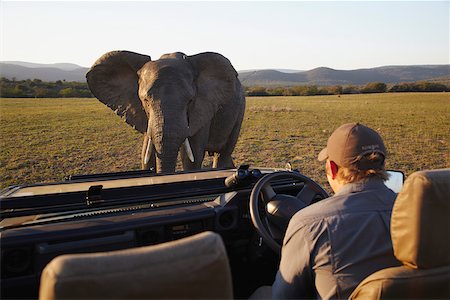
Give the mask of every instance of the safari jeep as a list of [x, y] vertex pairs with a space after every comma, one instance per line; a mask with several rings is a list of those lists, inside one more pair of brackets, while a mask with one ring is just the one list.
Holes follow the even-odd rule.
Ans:
[[[168, 175], [137, 171], [68, 177], [65, 182], [10, 187], [0, 193], [1, 213], [1, 298], [38, 298], [45, 299], [68, 298], [86, 299], [109, 298], [115, 299], [134, 298], [146, 299], [151, 298], [247, 298], [260, 286], [272, 284], [278, 267], [281, 241], [290, 218], [295, 212], [328, 196], [327, 192], [318, 184], [298, 171], [243, 167], [236, 169], [220, 169], [183, 172]], [[353, 298], [449, 298], [450, 270], [449, 216], [450, 212], [450, 169], [414, 173], [407, 180], [397, 199], [392, 220], [396, 225], [392, 230], [395, 253], [404, 266], [377, 272], [360, 284], [353, 294]], [[387, 184], [398, 193], [404, 179], [396, 173]]]

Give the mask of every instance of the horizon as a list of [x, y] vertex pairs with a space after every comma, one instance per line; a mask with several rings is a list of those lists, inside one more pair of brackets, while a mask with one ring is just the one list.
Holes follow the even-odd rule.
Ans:
[[[243, 70], [237, 69], [236, 71], [240, 72], [267, 71], [275, 71], [285, 73], [293, 73], [306, 72], [321, 68], [330, 69], [337, 71], [353, 71], [366, 69], [370, 69], [392, 67], [396, 67], [429, 66], [450, 66], [450, 62], [449, 64], [435, 64], [413, 65], [387, 65], [371, 67], [354, 69], [336, 69], [325, 66], [313, 67], [315, 68], [304, 70], [289, 69], [279, 68], [252, 69], [247, 69]], [[24, 61], [0, 61], [0, 63], [10, 64], [14, 64], [20, 66], [22, 64], [26, 64], [37, 65], [34, 67], [28, 67], [31, 68], [50, 67], [54, 65], [66, 64], [73, 65], [79, 68], [85, 68], [89, 69], [89, 66], [82, 66], [74, 63], [68, 62], [44, 63], [39, 63]], [[65, 70], [57, 67], [53, 67], [63, 70]]]
[[323, 67], [339, 70], [365, 69], [388, 66], [429, 65], [445, 65], [450, 63], [449, 1], [357, 1], [343, 2], [309, 1], [274, 2], [270, 1], [178, 2], [139, 1], [135, 2], [104, 1], [98, 2], [85, 1], [75, 2], [61, 1], [43, 2], [1, 1], [0, 5], [1, 13], [1, 43], [0, 60], [30, 62], [40, 64], [71, 63], [88, 68], [104, 53], [114, 50], [126, 50], [149, 55], [155, 60], [163, 54], [178, 51], [191, 55], [206, 51], [218, 52], [229, 58], [236, 70], [289, 69], [303, 71]]

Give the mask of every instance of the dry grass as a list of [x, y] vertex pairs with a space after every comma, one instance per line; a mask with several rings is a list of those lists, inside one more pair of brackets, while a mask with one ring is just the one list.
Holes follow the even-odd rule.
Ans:
[[377, 130], [383, 137], [389, 152], [387, 167], [393, 169], [399, 169], [409, 174], [414, 171], [424, 169], [450, 167], [449, 154], [450, 130], [450, 104], [449, 93], [405, 93], [401, 94], [381, 94], [299, 97], [248, 98], [245, 122], [235, 153], [237, 161], [246, 161], [256, 165], [267, 165], [275, 167], [282, 167], [288, 162], [305, 174], [324, 184], [323, 165], [315, 159], [325, 144], [333, 130], [342, 124], [350, 122], [360, 122]]
[[[241, 135], [234, 153], [236, 164], [250, 163], [255, 166], [284, 167], [288, 161], [306, 175], [324, 185], [323, 165], [316, 160], [318, 152], [325, 146], [327, 138], [335, 128], [344, 123], [358, 121], [378, 130], [385, 140], [389, 153], [387, 168], [403, 170], [407, 174], [417, 170], [450, 167], [449, 149], [450, 135], [450, 101], [448, 93], [403, 93], [399, 94], [379, 94], [305, 97], [281, 97], [247, 98], [247, 109]], [[54, 181], [58, 181], [71, 174], [97, 173], [140, 169], [141, 136], [101, 103], [94, 99], [0, 99], [0, 175], [1, 187], [17, 184]], [[204, 164], [211, 163], [209, 159]]]

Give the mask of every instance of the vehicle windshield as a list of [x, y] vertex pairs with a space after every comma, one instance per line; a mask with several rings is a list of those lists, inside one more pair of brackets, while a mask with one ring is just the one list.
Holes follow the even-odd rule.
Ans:
[[101, 185], [103, 189], [112, 189], [128, 187], [134, 187], [152, 185], [165, 183], [168, 184], [178, 182], [202, 180], [216, 178], [223, 178], [229, 176], [233, 171], [218, 170], [216, 171], [181, 174], [177, 174], [154, 176], [144, 176], [136, 178], [109, 179], [81, 182], [65, 182], [43, 185], [38, 185], [26, 186], [10, 190], [2, 194], [3, 197], [21, 197], [65, 193], [87, 191], [92, 186]]

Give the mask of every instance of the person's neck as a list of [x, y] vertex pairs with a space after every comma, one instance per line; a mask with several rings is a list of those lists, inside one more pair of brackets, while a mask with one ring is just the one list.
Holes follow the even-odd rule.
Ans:
[[335, 194], [337, 194], [342, 188], [345, 184], [339, 183], [341, 182], [335, 182], [337, 183], [333, 184], [332, 188]]
[[327, 173], [328, 180], [330, 185], [332, 189], [335, 194], [338, 193], [345, 184], [342, 183], [338, 178], [334, 178], [334, 179], [329, 175]]

